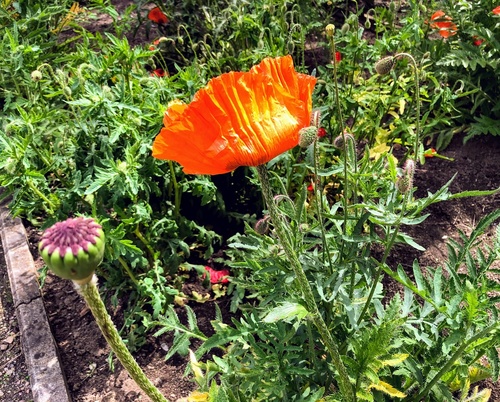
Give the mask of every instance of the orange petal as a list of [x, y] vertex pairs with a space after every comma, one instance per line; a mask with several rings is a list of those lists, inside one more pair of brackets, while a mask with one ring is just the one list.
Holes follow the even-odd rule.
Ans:
[[298, 73], [294, 70], [292, 58], [287, 56], [275, 59], [267, 58], [248, 72], [229, 72], [211, 80], [206, 87], [197, 92], [189, 105], [181, 105], [177, 103], [169, 107], [164, 118], [165, 126], [155, 140], [153, 146], [153, 157], [177, 161], [183, 166], [185, 174], [219, 174], [229, 172], [240, 166], [255, 166], [265, 163], [298, 144], [298, 130], [309, 125], [312, 106], [312, 92], [317, 78]]
[[447, 16], [445, 14], [442, 10], [437, 10], [431, 17], [431, 21], [434, 21], [440, 19]]

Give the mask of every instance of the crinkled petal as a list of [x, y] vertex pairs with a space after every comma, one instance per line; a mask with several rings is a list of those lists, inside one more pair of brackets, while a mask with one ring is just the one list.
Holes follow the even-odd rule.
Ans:
[[240, 166], [256, 166], [267, 162], [278, 155], [294, 147], [298, 142], [298, 133], [300, 129], [309, 125], [312, 103], [311, 99], [316, 78], [295, 72], [291, 56], [273, 59], [266, 59], [246, 73], [230, 72], [211, 80], [206, 87], [198, 91], [189, 105], [176, 103], [170, 106], [165, 114], [164, 121], [165, 126], [155, 140], [153, 146], [153, 157], [177, 161], [183, 166], [185, 174], [219, 174], [229, 172]]

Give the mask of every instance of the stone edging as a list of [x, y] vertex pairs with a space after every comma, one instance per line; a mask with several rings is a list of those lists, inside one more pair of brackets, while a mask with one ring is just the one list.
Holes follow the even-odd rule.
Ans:
[[12, 219], [6, 206], [3, 202], [0, 206], [0, 230], [12, 295], [20, 330], [22, 347], [28, 369], [34, 402], [72, 402], [59, 357], [56, 343], [51, 332], [36, 276], [35, 264], [28, 246], [26, 231], [20, 219]]

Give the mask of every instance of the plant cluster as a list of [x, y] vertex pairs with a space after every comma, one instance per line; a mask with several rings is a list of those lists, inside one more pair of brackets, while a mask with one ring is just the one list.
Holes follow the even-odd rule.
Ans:
[[[428, 145], [443, 149], [460, 127], [471, 135], [498, 133], [498, 8], [490, 2], [443, 1], [424, 6], [416, 1], [392, 2], [386, 7], [352, 10], [343, 1], [232, 1], [134, 2], [121, 18], [107, 2], [93, 1], [85, 8], [73, 2], [6, 2], [1, 10], [0, 109], [0, 182], [13, 212], [43, 230], [68, 217], [92, 216], [106, 235], [103, 263], [95, 270], [114, 303], [124, 293], [129, 294], [123, 331], [129, 350], [142, 346], [146, 332], [174, 334], [166, 359], [177, 353], [191, 356], [190, 368], [198, 387], [196, 400], [247, 401], [380, 401], [397, 399], [411, 401], [488, 401], [490, 391], [471, 388], [481, 378], [498, 378], [499, 332], [495, 274], [500, 250], [500, 231], [491, 246], [481, 245], [479, 238], [500, 216], [499, 210], [483, 218], [469, 236], [461, 233], [459, 241], [449, 243], [447, 261], [438, 267], [421, 267], [416, 260], [410, 269], [387, 261], [396, 244], [422, 249], [404, 230], [425, 220], [427, 206], [458, 197], [488, 195], [494, 190], [450, 194], [447, 183], [435, 193], [416, 199], [413, 181], [416, 166], [438, 153]], [[229, 324], [218, 307], [211, 336], [201, 332], [189, 301], [204, 300], [202, 296], [182, 292], [184, 282], [209, 275], [214, 297], [229, 296], [235, 317]], [[94, 11], [108, 13], [113, 19], [114, 33], [93, 33], [84, 27]], [[145, 45], [132, 47], [124, 34], [144, 25], [149, 33], [160, 33]], [[42, 254], [48, 263], [64, 269], [67, 263], [51, 250]], [[399, 284], [401, 293], [387, 294], [387, 281]], [[177, 305], [184, 306], [188, 322], [180, 319]], [[400, 143], [402, 151], [395, 156], [392, 145]], [[96, 300], [98, 291], [89, 288], [89, 295]]]

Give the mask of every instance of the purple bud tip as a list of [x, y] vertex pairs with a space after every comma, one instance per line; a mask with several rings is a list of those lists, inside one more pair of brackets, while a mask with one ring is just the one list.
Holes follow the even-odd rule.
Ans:
[[44, 232], [41, 239], [40, 244], [40, 249], [46, 249], [50, 256], [56, 250], [58, 250], [62, 259], [67, 252], [71, 252], [75, 257], [82, 248], [87, 253], [89, 245], [95, 245], [97, 240], [101, 236], [101, 232], [102, 227], [91, 218], [77, 217], [79, 218], [69, 218], [63, 222], [58, 222]]

